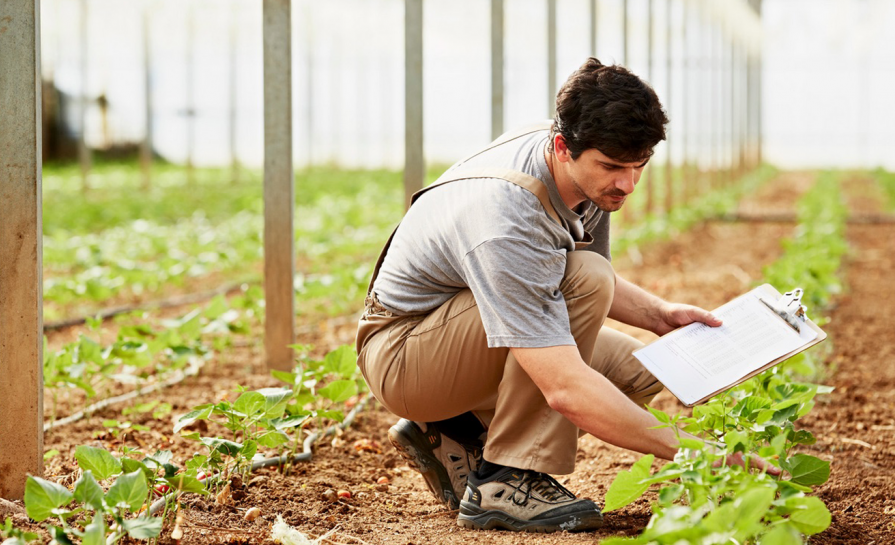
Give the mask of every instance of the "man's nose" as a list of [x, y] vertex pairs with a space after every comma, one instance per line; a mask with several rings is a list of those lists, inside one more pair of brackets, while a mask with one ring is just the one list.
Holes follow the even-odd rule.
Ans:
[[616, 187], [628, 194], [632, 193], [634, 190], [636, 182], [634, 169], [624, 169], [623, 171], [617, 179], [615, 183]]

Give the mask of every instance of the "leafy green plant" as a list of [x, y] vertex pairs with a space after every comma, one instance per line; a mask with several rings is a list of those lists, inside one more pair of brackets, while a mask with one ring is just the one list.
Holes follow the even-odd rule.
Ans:
[[[159, 537], [164, 519], [142, 514], [151, 497], [150, 486], [158, 482], [164, 483], [175, 492], [187, 490], [205, 494], [204, 487], [197, 479], [184, 475], [176, 475], [177, 468], [170, 464], [171, 452], [161, 451], [140, 461], [124, 457], [119, 460], [106, 450], [87, 446], [79, 446], [74, 454], [82, 473], [71, 490], [51, 481], [31, 476], [27, 480], [24, 499], [28, 516], [38, 522], [48, 521], [46, 528], [56, 543], [72, 543], [72, 538], [79, 538], [84, 545], [109, 545], [117, 542], [126, 535], [133, 539], [144, 540]], [[111, 483], [106, 491], [101, 484], [105, 481]]]
[[3, 545], [26, 545], [31, 542], [38, 540], [39, 538], [38, 534], [31, 532], [25, 532], [14, 527], [12, 521], [12, 517], [7, 517], [3, 526], [0, 526], [0, 536], [3, 540]]
[[[279, 388], [265, 388], [254, 391], [242, 391], [234, 402], [226, 400], [197, 406], [179, 418], [174, 428], [175, 434], [199, 421], [206, 420], [220, 425], [231, 432], [231, 438], [205, 437], [195, 431], [182, 436], [200, 442], [207, 450], [207, 454], [196, 456], [188, 465], [225, 478], [232, 472], [248, 472], [259, 448], [273, 449], [281, 454], [285, 451], [295, 454], [302, 443], [301, 431], [312, 421], [318, 422], [318, 428], [323, 428], [323, 423], [328, 420], [340, 422], [344, 419], [343, 404], [358, 394], [360, 381], [353, 347], [343, 346], [328, 353], [323, 360], [312, 360], [304, 354], [299, 358], [301, 364], [292, 372], [272, 371], [273, 376], [291, 386]], [[308, 347], [296, 345], [302, 354]]]
[[[620, 508], [642, 496], [652, 485], [661, 485], [650, 523], [641, 535], [635, 538], [610, 538], [603, 544], [752, 543], [771, 545], [803, 543], [803, 537], [824, 531], [832, 521], [829, 511], [820, 499], [805, 495], [830, 477], [830, 464], [809, 454], [793, 452], [796, 447], [816, 443], [810, 431], [797, 429], [796, 421], [812, 409], [815, 395], [830, 392], [831, 388], [796, 380], [794, 376], [817, 376], [819, 366], [808, 353], [785, 365], [773, 368], [693, 409], [693, 416], [671, 415], [650, 408], [662, 427], [671, 427], [678, 435], [681, 447], [675, 459], [651, 476], [652, 455], [642, 458], [628, 471], [620, 473], [606, 493], [605, 512]], [[798, 203], [800, 223], [794, 238], [784, 243], [785, 256], [764, 270], [767, 280], [777, 286], [803, 286], [811, 304], [823, 306], [840, 287], [837, 271], [845, 248], [843, 235], [846, 211], [841, 202], [837, 177], [826, 172]], [[753, 453], [782, 468], [785, 478], [778, 479], [749, 467], [749, 458]], [[726, 462], [731, 455], [742, 455], [746, 466], [731, 465]], [[680, 438], [682, 429], [703, 439]]]

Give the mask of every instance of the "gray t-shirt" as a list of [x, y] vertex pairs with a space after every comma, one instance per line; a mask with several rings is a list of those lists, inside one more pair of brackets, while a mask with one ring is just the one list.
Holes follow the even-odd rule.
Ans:
[[496, 178], [460, 180], [426, 191], [412, 206], [397, 229], [373, 288], [383, 306], [397, 315], [423, 314], [434, 310], [464, 288], [471, 289], [478, 306], [490, 347], [541, 347], [576, 344], [570, 332], [567, 309], [559, 287], [564, 275], [567, 252], [574, 250], [576, 241], [584, 240], [585, 231], [595, 238], [587, 250], [595, 251], [609, 259], [609, 216], [587, 200], [574, 212], [562, 202], [543, 155], [549, 137], [546, 129], [511, 141], [452, 166], [448, 173], [462, 164], [464, 171], [477, 167], [507, 168], [528, 174], [544, 182], [563, 225], [552, 219], [534, 194], [508, 181]]

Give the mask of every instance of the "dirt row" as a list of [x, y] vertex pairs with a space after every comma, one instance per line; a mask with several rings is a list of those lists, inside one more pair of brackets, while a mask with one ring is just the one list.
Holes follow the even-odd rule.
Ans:
[[[196, 497], [186, 500], [183, 543], [269, 543], [269, 529], [278, 514], [305, 534], [318, 536], [334, 531], [328, 539], [333, 543], [519, 543], [521, 536], [503, 532], [477, 532], [459, 529], [455, 517], [430, 496], [419, 476], [405, 465], [387, 442], [386, 431], [396, 418], [374, 403], [345, 434], [319, 444], [313, 462], [297, 466], [287, 476], [272, 470], [261, 471], [235, 505], [224, 506]], [[895, 532], [895, 482], [893, 478], [895, 438], [895, 367], [887, 317], [895, 312], [891, 275], [895, 224], [851, 226], [848, 235], [852, 249], [847, 268], [850, 291], [839, 299], [827, 328], [835, 340], [834, 371], [827, 380], [838, 389], [820, 402], [804, 423], [820, 440], [809, 450], [833, 463], [832, 479], [818, 491], [833, 513], [833, 525], [811, 543], [890, 543]], [[762, 268], [781, 254], [779, 241], [792, 233], [792, 225], [776, 223], [741, 223], [710, 222], [666, 241], [613, 260], [618, 273], [664, 298], [712, 308], [747, 290], [761, 275]], [[148, 415], [131, 415], [130, 419], [151, 429], [117, 436], [102, 432], [102, 419], [121, 419], [120, 407], [106, 409], [76, 424], [51, 432], [45, 445], [62, 453], [48, 461], [47, 475], [64, 483], [74, 480], [72, 450], [82, 443], [115, 449], [125, 444], [150, 453], [157, 448], [170, 448], [181, 463], [198, 448], [172, 433], [172, 419], [157, 421]], [[185, 412], [194, 405], [233, 396], [236, 384], [252, 388], [274, 385], [264, 369], [261, 342], [234, 348], [204, 369], [202, 375], [165, 391], [160, 397], [174, 406], [174, 414]], [[581, 441], [576, 472], [559, 480], [580, 496], [601, 500], [617, 471], [627, 468], [640, 456], [587, 437]], [[612, 535], [636, 535], [650, 519], [649, 500], [645, 498], [606, 517], [605, 527], [597, 533], [524, 536], [525, 543], [550, 544], [588, 542]], [[814, 178], [811, 174], [786, 172], [742, 204], [742, 210], [788, 211]], [[298, 342], [316, 344], [319, 351], [353, 341], [354, 327], [347, 325], [302, 334]], [[847, 185], [854, 211], [873, 211], [872, 186], [857, 178]], [[682, 407], [665, 391], [655, 401], [661, 410], [676, 411]], [[327, 490], [350, 490], [352, 499], [334, 503], [324, 497]], [[245, 509], [258, 506], [263, 515], [252, 524], [242, 520]], [[614, 324], [646, 341], [651, 335]], [[166, 526], [161, 543], [174, 543]], [[199, 430], [210, 435], [218, 430]]]

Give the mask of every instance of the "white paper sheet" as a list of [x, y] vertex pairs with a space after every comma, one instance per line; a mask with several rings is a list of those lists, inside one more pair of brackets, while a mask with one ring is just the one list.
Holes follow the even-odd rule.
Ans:
[[712, 312], [724, 322], [722, 326], [715, 328], [700, 324], [691, 324], [660, 339], [634, 353], [647, 369], [677, 397], [686, 404], [692, 404], [706, 396], [733, 383], [770, 362], [801, 347], [817, 337], [817, 332], [809, 327], [802, 327], [800, 333], [796, 331], [760, 301], [760, 287]]

